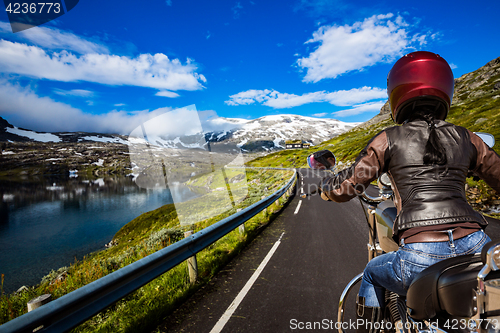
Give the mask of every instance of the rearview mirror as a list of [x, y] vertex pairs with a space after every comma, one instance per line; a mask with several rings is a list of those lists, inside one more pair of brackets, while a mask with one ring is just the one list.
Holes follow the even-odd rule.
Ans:
[[473, 132], [477, 135], [485, 142], [485, 144], [491, 148], [495, 145], [495, 139], [493, 135], [488, 133], [478, 132]]
[[328, 170], [333, 168], [336, 164], [336, 159], [333, 153], [328, 150], [322, 150], [312, 154], [307, 157], [307, 161], [310, 168], [317, 170]]

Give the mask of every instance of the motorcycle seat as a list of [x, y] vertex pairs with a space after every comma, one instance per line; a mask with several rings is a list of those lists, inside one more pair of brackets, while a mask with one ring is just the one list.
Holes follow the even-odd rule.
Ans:
[[[481, 254], [467, 255], [449, 258], [435, 264], [425, 269], [415, 277], [408, 290], [407, 295], [407, 305], [411, 317], [416, 320], [421, 320], [432, 319], [441, 313], [445, 312], [453, 316], [464, 317], [471, 317], [475, 312], [473, 308], [477, 305], [473, 301], [474, 291], [477, 287], [477, 274], [484, 265], [481, 260]], [[500, 270], [489, 274], [487, 279], [500, 277]]]

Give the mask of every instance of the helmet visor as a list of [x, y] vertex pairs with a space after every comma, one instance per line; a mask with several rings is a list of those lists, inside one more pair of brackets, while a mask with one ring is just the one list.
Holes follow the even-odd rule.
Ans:
[[309, 155], [307, 158], [308, 164], [311, 169], [320, 170], [330, 169], [334, 167], [336, 163], [336, 160], [334, 154], [329, 151], [323, 150]]
[[317, 170], [320, 169], [326, 169], [326, 167], [322, 164], [315, 160], [313, 153], [307, 157], [307, 161], [310, 168], [313, 169]]

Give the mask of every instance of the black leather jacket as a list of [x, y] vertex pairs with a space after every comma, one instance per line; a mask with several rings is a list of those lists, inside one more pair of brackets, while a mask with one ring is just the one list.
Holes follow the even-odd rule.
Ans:
[[500, 156], [487, 146], [478, 136], [466, 129], [443, 121], [436, 121], [436, 127], [439, 138], [446, 151], [447, 165], [423, 165], [423, 157], [430, 130], [426, 122], [418, 120], [403, 125], [389, 128], [376, 135], [361, 152], [353, 165], [334, 177], [324, 178], [322, 186], [322, 199], [340, 202], [347, 201], [363, 191], [371, 182], [379, 177], [381, 173], [387, 172], [391, 178], [398, 214], [393, 231], [395, 236], [405, 229], [461, 222], [476, 222], [484, 228], [487, 224], [483, 216], [474, 210], [467, 202], [465, 192], [465, 181], [469, 170], [473, 171], [500, 194]]

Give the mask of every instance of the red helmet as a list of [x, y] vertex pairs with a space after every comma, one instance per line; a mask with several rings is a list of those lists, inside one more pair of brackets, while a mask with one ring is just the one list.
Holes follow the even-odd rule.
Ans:
[[448, 63], [438, 55], [430, 52], [422, 51], [417, 51], [404, 56], [396, 62], [388, 75], [387, 82], [387, 90], [393, 119], [396, 123], [401, 124], [410, 117], [413, 110], [416, 105], [428, 105], [434, 107], [437, 112], [436, 119], [444, 120], [448, 113], [451, 104], [454, 88], [454, 79], [452, 71]]
[[333, 153], [328, 150], [321, 150], [309, 155], [307, 158], [307, 161], [310, 168], [317, 170], [331, 169], [332, 168], [336, 165], [336, 159]]

